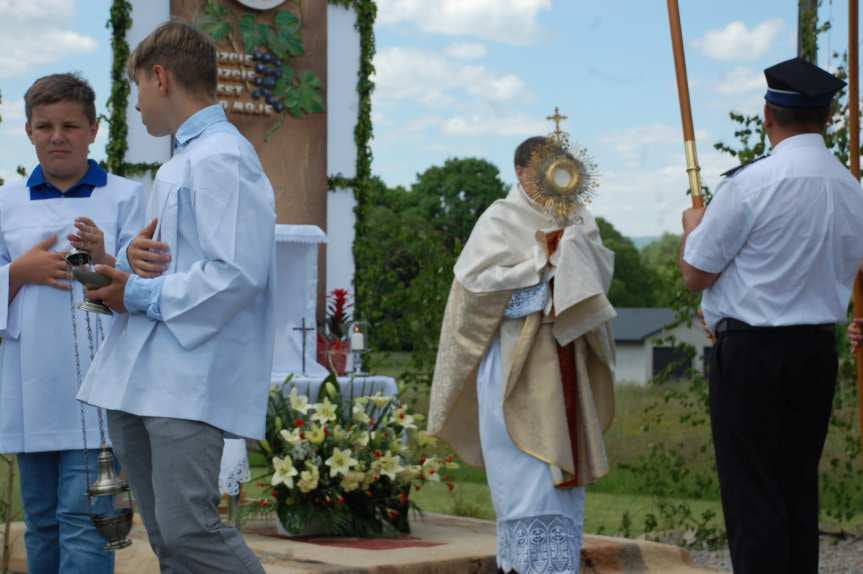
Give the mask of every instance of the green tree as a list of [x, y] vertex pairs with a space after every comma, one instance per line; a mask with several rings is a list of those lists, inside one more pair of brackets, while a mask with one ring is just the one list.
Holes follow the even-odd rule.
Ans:
[[492, 202], [507, 195], [508, 186], [501, 180], [498, 168], [486, 160], [471, 158], [463, 159], [447, 159], [443, 166], [431, 167], [418, 176], [417, 182], [411, 187], [411, 193], [416, 195], [417, 204], [425, 216], [431, 221], [435, 228], [444, 234], [448, 250], [457, 256], [470, 234], [478, 218]]
[[444, 308], [452, 279], [452, 268], [478, 217], [492, 202], [506, 194], [507, 186], [500, 178], [496, 167], [483, 159], [448, 159], [443, 166], [434, 166], [421, 173], [409, 191], [401, 187], [389, 188], [378, 178], [373, 179], [367, 192], [367, 225], [363, 236], [357, 238], [358, 266], [361, 257], [364, 274], [356, 278], [356, 286], [366, 319], [372, 323], [372, 345], [380, 350], [413, 350], [416, 370], [423, 370], [432, 365]]
[[655, 275], [652, 269], [644, 264], [634, 243], [628, 238], [623, 236], [613, 225], [602, 218], [596, 219], [604, 245], [615, 253], [614, 274], [608, 296], [611, 303], [617, 307], [656, 307], [656, 299], [654, 295]]
[[682, 297], [690, 297], [684, 285], [677, 265], [678, 253], [681, 238], [679, 234], [665, 233], [660, 237], [642, 248], [640, 255], [643, 265], [650, 269], [654, 280], [653, 288], [656, 306], [661, 307], [675, 307]]

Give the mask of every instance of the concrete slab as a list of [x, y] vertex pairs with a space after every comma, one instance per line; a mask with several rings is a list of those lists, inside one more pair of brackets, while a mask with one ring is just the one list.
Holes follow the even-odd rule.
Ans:
[[[423, 518], [412, 521], [412, 535], [397, 539], [363, 539], [287, 538], [278, 534], [272, 522], [248, 522], [243, 531], [247, 542], [261, 560], [268, 574], [490, 574], [496, 573], [495, 556], [495, 526], [493, 522], [443, 515], [425, 514]], [[672, 546], [650, 542], [586, 535], [582, 552], [582, 574], [632, 573], [695, 574], [711, 572], [693, 567], [686, 551]], [[137, 521], [132, 533], [133, 546], [118, 552], [116, 574], [159, 574], [158, 563], [150, 548], [142, 525]], [[23, 523], [14, 523], [11, 539], [13, 550], [12, 573], [26, 573], [26, 553], [23, 542]]]

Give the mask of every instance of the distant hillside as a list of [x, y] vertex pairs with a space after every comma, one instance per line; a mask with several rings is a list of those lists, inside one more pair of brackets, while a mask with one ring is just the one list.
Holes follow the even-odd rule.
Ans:
[[630, 238], [638, 249], [640, 249], [652, 242], [660, 238], [660, 236], [644, 236], [640, 237], [632, 237]]

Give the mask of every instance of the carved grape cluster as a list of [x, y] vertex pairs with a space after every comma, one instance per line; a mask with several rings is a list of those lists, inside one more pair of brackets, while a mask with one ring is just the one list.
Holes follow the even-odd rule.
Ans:
[[282, 60], [270, 52], [257, 49], [252, 54], [252, 59], [256, 62], [255, 69], [256, 75], [254, 79], [254, 83], [256, 87], [251, 93], [251, 97], [256, 100], [263, 98], [276, 112], [281, 113], [285, 108], [284, 102], [273, 94], [273, 91], [284, 72], [284, 65]]

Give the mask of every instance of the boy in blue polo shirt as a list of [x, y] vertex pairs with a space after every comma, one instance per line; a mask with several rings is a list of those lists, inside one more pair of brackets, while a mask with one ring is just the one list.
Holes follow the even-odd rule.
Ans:
[[[91, 524], [85, 492], [97, 473], [95, 449], [85, 458], [82, 424], [84, 420], [91, 450], [98, 447], [99, 431], [96, 408], [82, 406], [75, 398], [79, 384], [75, 343], [82, 377], [90, 363], [87, 318], [82, 311], [72, 311], [84, 296], [80, 285], [70, 279], [63, 253], [74, 247], [91, 252], [95, 262], [113, 265], [115, 251], [125, 244], [143, 224], [144, 197], [139, 183], [105, 173], [87, 154], [98, 130], [93, 91], [84, 79], [72, 74], [55, 74], [38, 79], [25, 93], [26, 132], [34, 146], [39, 163], [27, 181], [11, 183], [0, 188], [0, 354], [0, 452], [16, 453], [21, 479], [21, 493], [27, 529], [25, 537], [30, 574], [98, 574], [114, 572], [114, 555], [104, 550], [105, 541]], [[96, 339], [110, 323], [93, 314], [88, 319]], [[97, 505], [109, 504], [110, 500], [98, 500]]]

